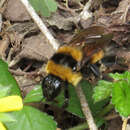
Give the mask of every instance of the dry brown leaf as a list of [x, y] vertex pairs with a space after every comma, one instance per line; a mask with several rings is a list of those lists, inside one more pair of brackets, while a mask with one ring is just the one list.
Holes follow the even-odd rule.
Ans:
[[51, 26], [55, 26], [59, 29], [67, 30], [71, 30], [72, 29], [72, 25], [73, 25], [75, 21], [74, 16], [75, 18], [76, 14], [75, 12], [75, 16], [70, 15], [72, 14], [66, 15], [67, 13], [67, 11], [65, 15], [60, 12], [62, 11], [57, 10], [57, 12], [55, 12], [52, 16], [47, 19], [46, 19], [49, 25]]
[[27, 22], [19, 23], [15, 23], [7, 28], [6, 31], [12, 32], [16, 32], [20, 34], [26, 34], [30, 32], [37, 32], [39, 30], [35, 23], [34, 23], [31, 21]]
[[51, 46], [43, 35], [36, 35], [38, 36], [33, 36], [25, 39], [23, 42], [23, 46], [21, 51], [14, 59], [11, 63], [10, 66], [14, 65], [15, 64], [23, 58], [32, 59], [40, 61], [44, 61], [48, 59], [53, 55], [55, 51], [54, 51], [52, 46]]
[[43, 61], [46, 59], [48, 59], [54, 54], [54, 50], [52, 48], [49, 44], [45, 37], [41, 35], [36, 35], [38, 36], [33, 36], [29, 38], [27, 38], [25, 39], [23, 44], [24, 44], [23, 48], [21, 52], [21, 53], [23, 56], [24, 57], [31, 58], [29, 59], [34, 59], [38, 60]]
[[13, 21], [26, 21], [31, 19], [31, 17], [30, 17], [22, 3], [21, 4], [20, 0], [8, 0], [8, 2], [5, 12], [4, 10], [4, 15], [8, 20]]

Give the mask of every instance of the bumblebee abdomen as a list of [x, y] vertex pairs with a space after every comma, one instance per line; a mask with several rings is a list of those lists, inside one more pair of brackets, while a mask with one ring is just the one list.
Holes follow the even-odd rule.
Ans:
[[82, 51], [79, 49], [74, 47], [68, 46], [63, 46], [59, 48], [57, 52], [58, 53], [62, 53], [67, 54], [73, 57], [73, 59], [74, 59], [78, 62], [80, 62], [82, 60], [83, 56]]
[[50, 59], [57, 64], [59, 64], [64, 66], [69, 67], [74, 71], [76, 71], [77, 67], [77, 61], [70, 55], [62, 53], [58, 53], [54, 54], [52, 58]]
[[82, 79], [82, 76], [80, 72], [73, 72], [71, 68], [69, 67], [64, 66], [59, 64], [57, 64], [53, 61], [51, 60], [49, 61], [48, 62], [46, 67], [46, 71], [48, 74], [52, 74], [59, 77], [60, 78], [65, 81], [69, 81], [68, 82], [73, 84], [74, 86], [78, 84], [77, 83]]

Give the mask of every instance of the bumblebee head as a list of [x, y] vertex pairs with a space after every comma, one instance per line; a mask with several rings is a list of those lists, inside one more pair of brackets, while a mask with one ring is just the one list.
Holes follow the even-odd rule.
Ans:
[[61, 90], [61, 88], [65, 86], [65, 81], [64, 81], [58, 77], [51, 74], [47, 75], [43, 80], [42, 85], [43, 94], [45, 98], [49, 101], [53, 100], [58, 94], [59, 96], [59, 94]]

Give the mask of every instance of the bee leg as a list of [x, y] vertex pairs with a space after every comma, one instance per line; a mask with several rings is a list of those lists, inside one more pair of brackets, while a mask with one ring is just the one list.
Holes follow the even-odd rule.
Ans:
[[96, 77], [101, 77], [101, 74], [98, 67], [94, 64], [91, 64], [90, 67], [91, 71], [93, 72]]
[[68, 107], [69, 101], [69, 94], [68, 87], [68, 83], [66, 81], [66, 85], [64, 87], [64, 98], [65, 98], [64, 102], [62, 106], [62, 108], [64, 108]]

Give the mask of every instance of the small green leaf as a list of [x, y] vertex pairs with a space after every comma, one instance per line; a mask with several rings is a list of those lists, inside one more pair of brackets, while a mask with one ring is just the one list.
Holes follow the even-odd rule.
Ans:
[[12, 113], [15, 118], [18, 121], [14, 122], [5, 123], [7, 128], [9, 129], [7, 130], [56, 130], [56, 123], [51, 116], [50, 116], [45, 113], [39, 111], [39, 110], [29, 106], [25, 106], [21, 111], [13, 112]]
[[105, 99], [111, 96], [112, 90], [112, 83], [104, 80], [101, 80], [99, 81], [97, 86], [95, 86], [94, 91], [93, 98], [95, 103], [96, 102], [97, 102]]
[[110, 76], [115, 80], [120, 80], [124, 78], [123, 74], [115, 73], [116, 74], [110, 73], [109, 76]]
[[82, 85], [81, 83], [83, 91], [85, 95], [89, 105], [92, 112], [93, 116], [95, 116], [100, 112], [103, 110], [104, 105], [105, 105], [109, 102], [109, 98], [106, 99], [95, 103], [92, 97], [93, 93], [93, 88], [95, 88], [86, 81], [84, 81], [83, 83], [82, 81]]
[[5, 122], [11, 122], [16, 121], [13, 116], [9, 113], [0, 113], [0, 121]]
[[130, 72], [127, 71], [122, 74], [116, 73], [114, 74], [110, 73], [112, 74], [108, 74], [115, 80], [127, 80], [128, 83], [130, 83]]
[[36, 85], [34, 89], [33, 89], [28, 93], [24, 99], [25, 104], [26, 103], [33, 102], [38, 102], [42, 100], [43, 98], [42, 90], [41, 85]]
[[36, 0], [38, 1], [34, 0], [29, 0], [32, 5], [36, 11], [41, 13], [43, 16], [47, 17], [51, 16], [51, 13], [56, 11], [57, 9], [57, 2], [56, 4], [55, 0]]
[[16, 81], [9, 71], [8, 70], [8, 66], [4, 61], [0, 59], [0, 86], [4, 88], [5, 87], [10, 88], [10, 92], [9, 90], [10, 94], [11, 95], [21, 95], [21, 93], [18, 85]]
[[115, 108], [120, 114], [121, 115], [125, 117], [126, 117], [130, 116], [130, 84], [125, 80], [120, 80], [122, 81], [118, 81], [113, 83], [112, 96], [112, 102], [115, 106]]
[[55, 12], [57, 9], [57, 3], [53, 0], [44, 0], [47, 6], [50, 11], [51, 12]]

